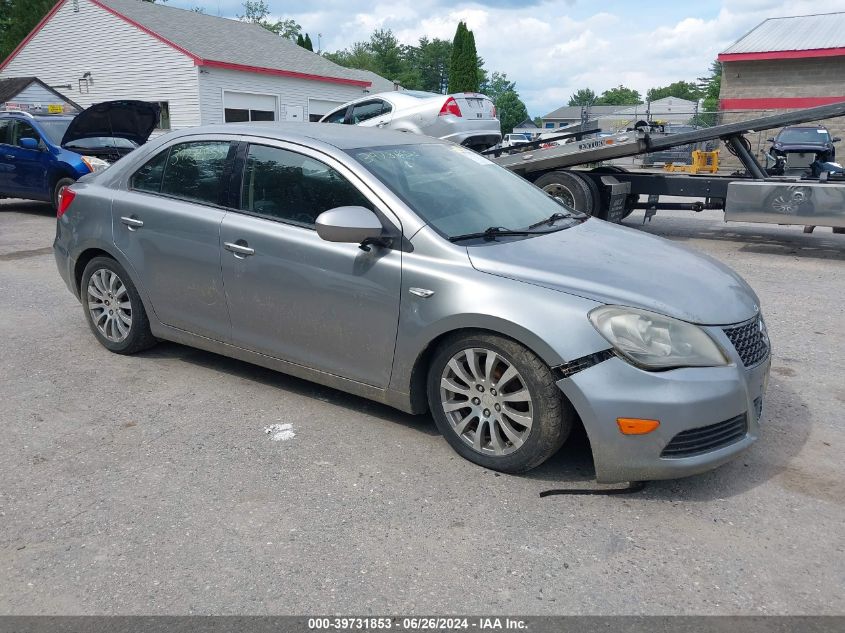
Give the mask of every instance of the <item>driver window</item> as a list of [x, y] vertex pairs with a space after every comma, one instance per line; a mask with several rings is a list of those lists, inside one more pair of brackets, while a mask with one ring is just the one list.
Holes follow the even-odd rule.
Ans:
[[12, 128], [12, 144], [18, 146], [20, 145], [20, 138], [32, 138], [40, 142], [40, 136], [34, 128], [28, 123], [24, 121], [14, 121]]
[[286, 222], [313, 229], [318, 214], [333, 208], [343, 206], [360, 206], [373, 209], [372, 205], [358, 189], [333, 168], [312, 158], [286, 150], [260, 145], [250, 145], [243, 178], [240, 209], [267, 218]]
[[329, 123], [336, 123], [340, 124], [344, 123], [347, 109], [348, 108], [344, 107], [332, 113], [325, 118], [322, 122]]

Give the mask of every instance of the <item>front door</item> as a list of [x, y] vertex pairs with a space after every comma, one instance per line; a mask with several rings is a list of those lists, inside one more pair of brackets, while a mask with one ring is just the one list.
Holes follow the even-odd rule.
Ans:
[[28, 149], [21, 146], [20, 139], [25, 138], [31, 138], [41, 142], [41, 137], [30, 123], [17, 119], [11, 119], [8, 126], [4, 131], [5, 143], [0, 149], [4, 165], [4, 193], [19, 196], [23, 198], [50, 200], [52, 192], [48, 191], [47, 172], [50, 155], [45, 149]]
[[140, 282], [150, 296], [156, 316], [164, 324], [220, 341], [229, 341], [230, 325], [220, 267], [220, 225], [226, 213], [224, 207], [230, 164], [230, 147], [234, 157], [234, 148], [228, 140], [179, 143], [165, 150], [149, 161], [131, 177], [128, 189], [113, 210], [114, 242], [131, 264]]
[[249, 146], [241, 185], [240, 212], [230, 212], [222, 222], [223, 276], [232, 322], [233, 342], [242, 347], [311, 368], [378, 387], [388, 386], [398, 322], [401, 275], [401, 252], [374, 245], [367, 253], [356, 245], [324, 242], [315, 231], [314, 220], [322, 211], [341, 206], [377, 206], [350, 181], [351, 174], [327, 157], [258, 144]]

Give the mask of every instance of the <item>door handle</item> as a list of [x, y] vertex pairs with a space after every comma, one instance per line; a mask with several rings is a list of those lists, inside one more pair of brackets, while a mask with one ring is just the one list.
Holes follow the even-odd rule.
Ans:
[[130, 231], [134, 231], [141, 227], [143, 227], [144, 223], [143, 221], [135, 217], [127, 217], [125, 216], [120, 218], [122, 223], [126, 225]]
[[231, 252], [237, 257], [242, 259], [255, 253], [254, 249], [247, 246], [245, 242], [242, 244], [229, 242], [225, 242], [224, 246], [227, 250]]

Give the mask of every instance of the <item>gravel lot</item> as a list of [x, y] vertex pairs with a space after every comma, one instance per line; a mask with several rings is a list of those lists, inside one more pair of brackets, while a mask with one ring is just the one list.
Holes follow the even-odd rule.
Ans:
[[[722, 224], [719, 213], [661, 212], [645, 229], [714, 255], [744, 275], [760, 295], [776, 350], [761, 439], [744, 457], [704, 476], [653, 484], [631, 496], [538, 496], [543, 489], [588, 486], [592, 468], [585, 439], [577, 437], [553, 460], [528, 476], [501, 476], [461, 460], [437, 433], [433, 422], [267, 370], [170, 343], [133, 358], [112, 355], [97, 344], [84, 323], [81, 308], [61, 282], [51, 252], [55, 217], [44, 205], [0, 201], [0, 426], [0, 614], [326, 613], [713, 614], [845, 614], [845, 459], [845, 368], [845, 237], [821, 228], [809, 236], [796, 227]], [[264, 427], [291, 423], [294, 438], [273, 442]], [[640, 211], [627, 224], [641, 227]]]

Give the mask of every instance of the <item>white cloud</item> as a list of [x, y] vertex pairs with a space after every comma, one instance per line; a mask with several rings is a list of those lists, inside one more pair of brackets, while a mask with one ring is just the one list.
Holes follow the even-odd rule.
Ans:
[[[514, 0], [478, 0], [474, 2], [435, 0], [396, 0], [391, 2], [366, 0], [331, 0], [307, 4], [267, 0], [277, 17], [295, 18], [310, 35], [315, 46], [320, 32], [323, 50], [336, 50], [366, 39], [375, 28], [391, 28], [401, 42], [411, 44], [423, 35], [451, 40], [458, 20], [464, 20], [474, 32], [478, 51], [488, 70], [504, 72], [514, 81], [532, 116], [543, 114], [564, 104], [576, 89], [588, 86], [598, 92], [623, 83], [644, 93], [650, 88], [681, 80], [693, 80], [706, 74], [717, 54], [767, 17], [845, 11], [845, 0], [827, 0], [822, 7], [814, 0], [715, 0], [692, 3], [667, 3], [666, 9], [647, 8], [638, 3], [609, 1], [598, 4], [601, 9], [591, 10], [591, 4], [569, 0], [549, 0], [532, 5]], [[209, 11], [230, 16], [239, 12], [239, 0], [206, 0]], [[170, 0], [170, 6], [203, 6], [203, 0]]]

